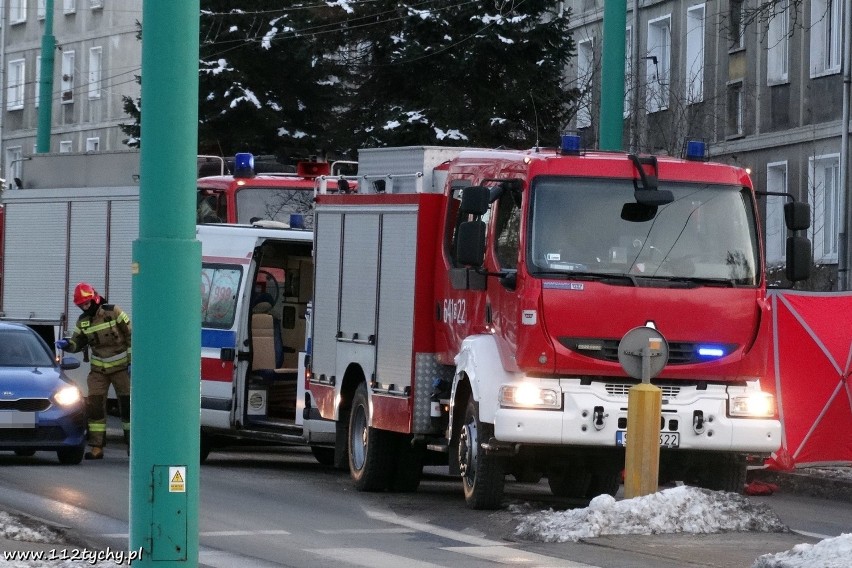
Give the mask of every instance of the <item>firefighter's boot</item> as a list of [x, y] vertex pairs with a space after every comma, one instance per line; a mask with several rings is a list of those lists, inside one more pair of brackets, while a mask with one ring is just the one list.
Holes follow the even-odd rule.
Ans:
[[101, 447], [93, 446], [90, 451], [86, 452], [84, 456], [86, 460], [98, 460], [103, 459], [104, 455], [103, 454], [103, 450]]

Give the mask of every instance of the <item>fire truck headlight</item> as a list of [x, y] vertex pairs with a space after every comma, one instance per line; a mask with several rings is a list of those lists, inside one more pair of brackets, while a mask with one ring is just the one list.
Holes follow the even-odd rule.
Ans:
[[530, 408], [559, 409], [561, 406], [561, 398], [558, 391], [552, 388], [543, 388], [530, 383], [520, 383], [516, 384], [503, 385], [500, 390], [499, 402], [501, 407], [508, 408]]
[[772, 394], [758, 391], [747, 391], [734, 395], [732, 394], [729, 399], [729, 416], [734, 417], [765, 418], [775, 417], [777, 413], [775, 398]]

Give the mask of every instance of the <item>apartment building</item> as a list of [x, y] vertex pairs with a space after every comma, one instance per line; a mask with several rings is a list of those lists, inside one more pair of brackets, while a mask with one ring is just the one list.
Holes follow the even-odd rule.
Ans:
[[[7, 180], [7, 187], [17, 178], [23, 187], [28, 187], [26, 179], [22, 179], [22, 161], [35, 154], [40, 104], [50, 104], [52, 110], [50, 153], [66, 153], [105, 152], [127, 150], [126, 137], [118, 125], [132, 121], [124, 112], [123, 97], [139, 98], [140, 86], [135, 79], [141, 72], [141, 41], [137, 38], [138, 24], [142, 19], [142, 0], [5, 0], [0, 3], [0, 72], [3, 78], [0, 93], [0, 158], [2, 162], [2, 177]], [[46, 11], [48, 6], [52, 7], [53, 34], [56, 42], [51, 96], [49, 101], [40, 100], [39, 82]]]
[[[809, 237], [812, 241], [816, 270], [807, 287], [820, 290], [836, 289], [838, 273], [846, 270], [844, 171], [848, 171], [848, 141], [841, 126], [849, 87], [843, 85], [842, 62], [844, 57], [843, 30], [849, 30], [849, 15], [844, 15], [841, 0], [721, 0], [715, 3], [692, 0], [640, 0], [627, 3], [624, 147], [643, 152], [665, 152], [678, 155], [686, 140], [699, 137], [708, 143], [711, 159], [749, 168], [757, 190], [791, 194], [811, 204], [813, 219]], [[584, 93], [572, 126], [582, 133], [586, 145], [595, 145], [598, 140], [603, 0], [569, 0], [573, 36], [577, 44], [577, 58], [569, 70], [570, 82]], [[764, 223], [768, 266], [780, 266], [785, 259], [784, 197], [771, 196], [760, 199]]]

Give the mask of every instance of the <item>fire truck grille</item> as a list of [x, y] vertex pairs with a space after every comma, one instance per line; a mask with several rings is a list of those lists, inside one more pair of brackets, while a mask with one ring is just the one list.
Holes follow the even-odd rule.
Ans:
[[[560, 337], [559, 342], [564, 346], [574, 352], [585, 356], [607, 361], [618, 362], [618, 349], [619, 339], [580, 338], [570, 337]], [[705, 362], [699, 355], [698, 351], [699, 343], [691, 342], [668, 342], [669, 356], [667, 365], [679, 365]], [[726, 354], [732, 353], [736, 349], [736, 345], [725, 344], [721, 346]]]
[[[627, 398], [632, 384], [616, 383], [607, 383], [605, 387], [607, 394], [613, 397]], [[660, 387], [663, 399], [669, 399], [676, 398], [680, 392], [681, 388], [682, 387], [666, 385]]]
[[41, 398], [34, 399], [4, 400], [0, 401], [0, 410], [13, 410], [25, 412], [43, 411], [50, 407], [50, 400]]

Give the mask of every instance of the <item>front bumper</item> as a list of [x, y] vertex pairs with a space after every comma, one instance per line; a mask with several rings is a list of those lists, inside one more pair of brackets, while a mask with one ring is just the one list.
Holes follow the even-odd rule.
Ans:
[[86, 439], [87, 424], [85, 412], [82, 406], [77, 409], [66, 411], [60, 411], [54, 408], [43, 412], [36, 412], [34, 427], [12, 427], [0, 428], [0, 450], [30, 449], [39, 451], [46, 450], [55, 450], [70, 447], [78, 447], [84, 444]]
[[[574, 446], [616, 446], [616, 431], [627, 429], [628, 388], [621, 384], [594, 383], [582, 386], [579, 381], [564, 379], [558, 382], [562, 392], [563, 405], [561, 410], [548, 410], [509, 408], [497, 408], [494, 420], [495, 438], [501, 442]], [[661, 432], [679, 432], [679, 449], [689, 450], [728, 451], [767, 454], [777, 450], [781, 444], [781, 424], [777, 419], [755, 418], [731, 418], [727, 416], [727, 393], [724, 385], [709, 385], [701, 391], [692, 385], [663, 388]], [[693, 428], [695, 412], [700, 412], [703, 420], [703, 428]]]

